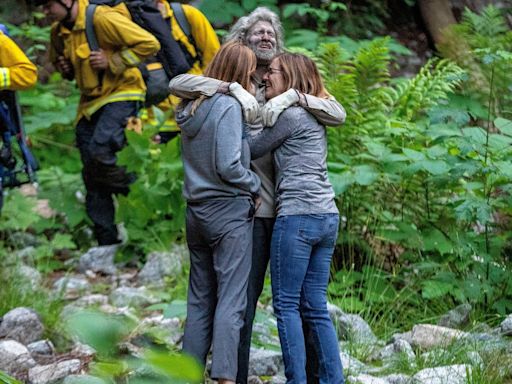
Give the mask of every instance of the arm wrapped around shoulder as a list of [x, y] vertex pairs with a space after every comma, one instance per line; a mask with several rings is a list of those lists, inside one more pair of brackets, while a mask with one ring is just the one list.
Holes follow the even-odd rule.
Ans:
[[235, 98], [241, 104], [244, 116], [246, 122], [250, 124], [254, 124], [258, 117], [259, 109], [259, 105], [257, 101], [253, 95], [246, 90], [238, 83], [234, 82], [229, 85], [229, 94]]
[[261, 112], [262, 116], [263, 125], [268, 127], [273, 126], [276, 122], [279, 116], [284, 110], [293, 105], [299, 102], [299, 92], [292, 88], [285, 92], [273, 98], [266, 103], [263, 107]]

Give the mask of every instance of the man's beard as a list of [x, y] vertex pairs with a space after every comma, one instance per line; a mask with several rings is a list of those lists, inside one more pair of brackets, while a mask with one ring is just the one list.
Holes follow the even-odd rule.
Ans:
[[277, 52], [277, 51], [274, 45], [271, 49], [261, 49], [255, 44], [249, 44], [249, 48], [254, 52], [258, 61], [270, 62], [273, 59]]

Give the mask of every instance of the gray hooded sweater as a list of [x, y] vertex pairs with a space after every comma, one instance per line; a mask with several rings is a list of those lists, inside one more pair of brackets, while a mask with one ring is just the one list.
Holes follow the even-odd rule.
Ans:
[[212, 97], [204, 100], [197, 109], [194, 115], [190, 115], [191, 102], [177, 114], [176, 120], [181, 129], [182, 135], [182, 156], [185, 178], [183, 193], [187, 202], [199, 202], [211, 199], [226, 198], [249, 198], [260, 193], [260, 180], [256, 174], [249, 169], [250, 163], [250, 153], [248, 145], [243, 136], [243, 124], [241, 107], [234, 97], [221, 94], [217, 94]]

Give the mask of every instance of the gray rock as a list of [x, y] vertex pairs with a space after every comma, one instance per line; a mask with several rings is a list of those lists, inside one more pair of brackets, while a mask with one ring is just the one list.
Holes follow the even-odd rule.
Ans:
[[10, 234], [8, 239], [9, 243], [13, 245], [17, 248], [22, 248], [37, 247], [40, 243], [39, 239], [34, 235], [28, 232], [21, 231], [19, 232], [15, 232]]
[[280, 371], [283, 366], [283, 362], [281, 353], [276, 351], [267, 350], [261, 349], [251, 349], [250, 355], [249, 368], [249, 375], [262, 376], [271, 376], [275, 375]]
[[377, 337], [373, 333], [370, 327], [359, 315], [349, 314], [344, 314], [338, 317], [338, 333], [340, 338], [344, 340], [349, 340], [357, 344], [372, 344], [377, 342]]
[[83, 296], [74, 302], [73, 305], [80, 307], [98, 306], [108, 304], [108, 296], [100, 294], [93, 294], [89, 295]]
[[480, 355], [477, 351], [469, 351], [466, 353], [466, 357], [467, 363], [468, 363], [473, 367], [480, 368], [483, 372], [485, 368], [485, 365], [484, 361]]
[[165, 285], [165, 277], [174, 276], [180, 273], [182, 269], [182, 258], [174, 252], [152, 252], [147, 257], [147, 261], [138, 276], [139, 281], [143, 284], [158, 286], [162, 286]]
[[412, 335], [412, 346], [415, 348], [419, 348], [423, 350], [428, 350], [439, 347], [445, 347], [457, 340], [463, 339], [469, 335], [468, 333], [449, 328], [426, 324], [421, 324], [413, 326]]
[[35, 258], [36, 253], [37, 249], [33, 246], [28, 246], [24, 248], [15, 252], [15, 260], [20, 260], [23, 262], [27, 263], [32, 264], [32, 262]]
[[367, 367], [362, 362], [346, 353], [342, 351], [340, 354], [340, 357], [345, 375], [351, 374], [356, 376], [361, 373], [367, 371]]
[[351, 384], [389, 384], [389, 382], [385, 379], [372, 376], [365, 374], [359, 374], [361, 375], [353, 376], [349, 376], [346, 380]]
[[65, 377], [61, 384], [106, 384], [106, 382], [100, 378], [94, 376], [86, 375], [72, 375]]
[[269, 382], [267, 383], [272, 384], [286, 384], [286, 378], [284, 376], [278, 375], [277, 376], [273, 376]]
[[248, 379], [247, 383], [250, 384], [264, 384], [262, 380], [257, 376], [249, 376]]
[[51, 384], [56, 383], [68, 376], [79, 372], [81, 368], [81, 364], [80, 360], [76, 359], [61, 361], [60, 362], [42, 366], [37, 366], [30, 369], [28, 373], [29, 384]]
[[26, 265], [21, 265], [18, 270], [18, 274], [26, 281], [27, 281], [29, 285], [32, 290], [38, 289], [40, 286], [42, 281], [42, 277], [40, 272], [36, 269]]
[[183, 337], [183, 329], [179, 318], [164, 318], [163, 315], [160, 315], [149, 318], [144, 319], [141, 323], [139, 327], [143, 333], [148, 328], [155, 327], [163, 333], [159, 335], [167, 344], [172, 346], [176, 346]]
[[29, 350], [25, 346], [14, 340], [0, 340], [0, 370], [12, 375], [21, 370], [24, 370], [32, 367], [36, 365], [36, 363], [31, 356]]
[[157, 302], [157, 300], [148, 293], [146, 287], [133, 288], [135, 287], [120, 287], [111, 292], [110, 296], [110, 300], [113, 305], [117, 307], [122, 307], [131, 306], [135, 307], [144, 306]]
[[81, 276], [66, 276], [58, 279], [53, 285], [53, 289], [59, 293], [63, 293], [66, 296], [70, 296], [75, 295], [78, 293], [82, 293], [90, 289], [90, 285], [87, 279]]
[[337, 324], [338, 320], [339, 317], [343, 315], [344, 315], [344, 313], [340, 308], [335, 305], [328, 302], [327, 305], [327, 309], [330, 317], [333, 322], [333, 323]]
[[107, 246], [102, 246], [90, 248], [87, 252], [80, 257], [79, 264], [79, 270], [82, 272], [89, 270], [109, 275], [115, 274], [117, 270], [114, 264], [114, 257], [116, 252], [118, 248], [118, 245], [109, 245]]
[[417, 384], [466, 384], [468, 381], [467, 372], [471, 373], [471, 366], [467, 365], [452, 365], [450, 366], [431, 368], [424, 369], [414, 375], [412, 379], [412, 383]]
[[397, 358], [397, 354], [401, 354], [406, 356], [407, 360], [413, 363], [415, 360], [415, 354], [411, 346], [407, 341], [402, 339], [398, 339], [393, 343], [386, 346], [372, 356], [372, 360], [392, 360]]
[[37, 313], [31, 309], [22, 307], [20, 307], [12, 310], [5, 314], [0, 325], [0, 338], [7, 338], [15, 340], [25, 345], [41, 339], [44, 329], [44, 327]]
[[393, 374], [384, 377], [389, 383], [390, 384], [410, 384], [411, 379], [410, 376], [403, 374]]
[[398, 340], [404, 340], [410, 344], [411, 346], [412, 344], [412, 333], [410, 330], [409, 332], [399, 333], [397, 333], [393, 334], [390, 340], [390, 343], [393, 343], [397, 341]]
[[467, 324], [473, 307], [469, 304], [462, 304], [451, 310], [441, 317], [439, 321], [437, 325], [450, 328], [459, 328]]
[[510, 314], [504, 319], [500, 325], [501, 332], [505, 335], [512, 335], [512, 314]]
[[32, 356], [36, 357], [37, 356], [50, 356], [54, 354], [55, 353], [55, 349], [53, 343], [49, 340], [40, 340], [27, 345], [27, 349], [28, 349]]
[[71, 355], [82, 358], [87, 359], [94, 357], [96, 354], [96, 350], [92, 347], [86, 344], [83, 344], [79, 342], [76, 342], [73, 347], [72, 352], [71, 350]]

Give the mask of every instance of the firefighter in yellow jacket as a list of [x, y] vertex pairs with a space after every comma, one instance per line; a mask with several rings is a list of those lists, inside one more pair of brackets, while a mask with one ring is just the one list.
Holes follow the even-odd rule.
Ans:
[[0, 90], [21, 90], [29, 88], [35, 84], [37, 80], [37, 68], [27, 57], [21, 49], [7, 36], [0, 30]]
[[53, 21], [50, 54], [50, 58], [58, 70], [68, 79], [74, 78], [81, 94], [76, 121], [76, 140], [83, 166], [82, 175], [87, 192], [86, 199], [86, 210], [94, 225], [95, 236], [100, 246], [119, 243], [117, 228], [114, 221], [115, 213], [113, 195], [118, 193], [126, 194], [134, 177], [116, 164], [116, 154], [126, 143], [124, 132], [127, 124], [136, 116], [145, 96], [145, 85], [140, 72], [136, 67], [144, 58], [154, 55], [161, 47], [155, 37], [131, 21], [128, 10], [124, 5], [115, 9], [105, 6], [98, 6], [95, 13], [94, 26], [100, 48], [97, 52], [90, 50], [85, 31], [85, 17], [88, 0], [34, 0], [37, 5], [43, 5], [43, 12]]
[[[202, 74], [220, 47], [220, 44], [214, 29], [204, 14], [195, 7], [185, 4], [180, 4], [184, 14], [190, 26], [190, 32], [195, 42], [190, 42], [186, 35], [180, 26], [168, 1], [166, 0], [157, 0], [159, 8], [164, 18], [168, 19], [171, 25], [172, 33], [175, 40], [181, 43], [195, 60], [193, 66], [187, 73], [194, 74]], [[174, 137], [179, 133], [179, 129], [172, 115], [172, 111], [171, 115], [160, 128], [159, 137], [161, 143], [165, 143]], [[157, 106], [158, 108], [165, 112], [174, 110], [180, 100], [174, 96], [170, 96]], [[156, 124], [151, 112], [152, 111], [148, 109], [145, 121], [150, 124]]]

